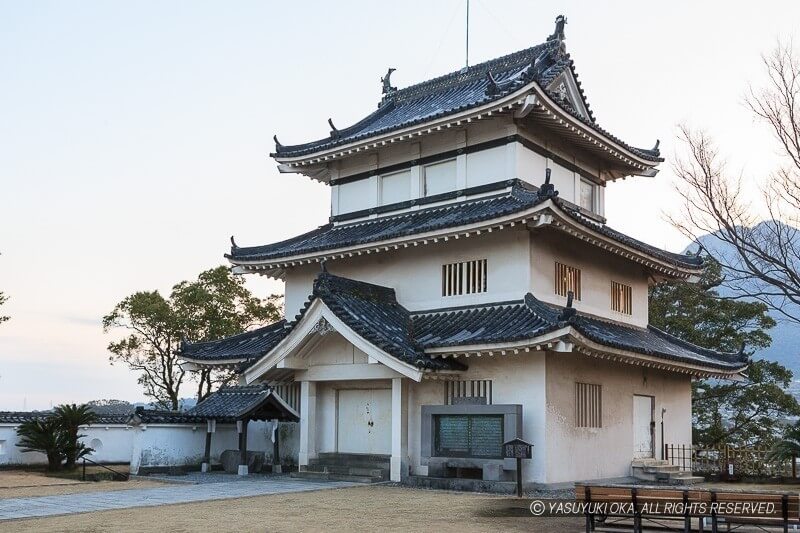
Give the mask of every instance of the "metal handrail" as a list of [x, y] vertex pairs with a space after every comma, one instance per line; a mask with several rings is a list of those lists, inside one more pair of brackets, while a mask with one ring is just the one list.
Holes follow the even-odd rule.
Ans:
[[87, 461], [102, 468], [111, 472], [119, 478], [124, 481], [129, 481], [130, 473], [122, 473], [115, 470], [107, 466], [82, 456], [83, 463], [82, 474], [81, 480], [86, 482], [86, 463]]

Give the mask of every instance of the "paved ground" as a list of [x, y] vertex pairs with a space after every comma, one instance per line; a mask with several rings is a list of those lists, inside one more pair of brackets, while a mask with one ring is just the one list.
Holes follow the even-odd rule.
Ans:
[[12, 498], [0, 500], [0, 521], [12, 519], [40, 517], [97, 511], [176, 504], [276, 494], [304, 492], [324, 489], [350, 487], [354, 483], [297, 480], [284, 476], [252, 476], [242, 477], [219, 474], [213, 474], [209, 478], [203, 479], [204, 483], [194, 483], [184, 478], [188, 483], [173, 484], [155, 488], [135, 489], [112, 492], [89, 492], [51, 496], [20, 498]]

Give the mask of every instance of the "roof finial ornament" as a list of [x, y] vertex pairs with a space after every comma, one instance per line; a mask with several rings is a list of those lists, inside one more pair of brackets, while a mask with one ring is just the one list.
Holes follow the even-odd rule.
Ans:
[[567, 302], [561, 313], [559, 314], [558, 319], [559, 322], [570, 322], [577, 315], [577, 310], [573, 307], [574, 291], [568, 291], [567, 296]]
[[651, 152], [658, 156], [659, 154], [660, 156], [660, 151], [659, 147], [660, 145], [660, 141], [661, 140], [657, 139], [655, 145], [650, 151]]
[[387, 97], [393, 93], [397, 91], [397, 88], [391, 85], [390, 78], [392, 74], [396, 69], [394, 68], [389, 68], [385, 76], [381, 78], [382, 86], [382, 94]]
[[567, 22], [566, 16], [562, 15], [558, 15], [555, 20], [555, 29], [554, 33], [550, 35], [547, 39], [547, 41], [558, 41], [560, 42], [565, 40], [565, 33], [564, 29]]
[[486, 95], [491, 96], [496, 95], [499, 91], [497, 80], [495, 79], [489, 70], [486, 74], [488, 82], [486, 90]]
[[275, 143], [276, 148], [276, 152], [280, 151], [283, 146], [278, 140], [277, 135], [273, 135], [273, 139]]
[[547, 167], [546, 172], [546, 176], [544, 184], [541, 185], [537, 193], [537, 195], [540, 201], [557, 197], [559, 193], [555, 190], [555, 186], [550, 182], [551, 178], [551, 169]]
[[230, 238], [232, 249], [237, 249], [239, 248], [235, 241], [233, 234]]
[[330, 136], [333, 138], [338, 138], [340, 134], [339, 130], [335, 127], [332, 121], [332, 118], [328, 118], [328, 123], [331, 129]]

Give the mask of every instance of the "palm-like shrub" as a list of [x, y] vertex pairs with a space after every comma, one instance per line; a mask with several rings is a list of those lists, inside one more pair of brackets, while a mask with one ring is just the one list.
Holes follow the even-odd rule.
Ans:
[[90, 424], [96, 421], [96, 415], [87, 405], [65, 404], [55, 408], [51, 414], [44, 418], [25, 421], [17, 429], [17, 433], [20, 439], [17, 445], [24, 452], [41, 452], [47, 456], [49, 471], [60, 469], [62, 462], [66, 461], [66, 468], [70, 469], [74, 468], [77, 460], [95, 451], [78, 440], [85, 435], [78, 434], [80, 426]]
[[66, 468], [70, 469], [74, 467], [77, 460], [93, 451], [92, 449], [79, 442], [79, 439], [85, 435], [79, 435], [79, 427], [83, 425], [87, 425], [95, 422], [97, 418], [95, 413], [91, 411], [88, 405], [65, 404], [59, 406], [54, 409], [53, 416], [62, 430], [66, 433], [67, 439], [64, 451], [66, 460]]
[[774, 444], [772, 448], [767, 455], [767, 460], [778, 462], [789, 460], [800, 457], [800, 424], [787, 428], [780, 440]]
[[65, 450], [67, 443], [66, 433], [60, 428], [57, 421], [52, 417], [41, 419], [24, 421], [17, 429], [17, 433], [20, 439], [17, 445], [25, 452], [40, 452], [47, 456], [49, 471], [58, 470], [65, 456]]

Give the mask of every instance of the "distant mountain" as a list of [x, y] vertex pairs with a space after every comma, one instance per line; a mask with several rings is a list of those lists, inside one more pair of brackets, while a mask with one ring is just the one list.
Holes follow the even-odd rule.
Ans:
[[[772, 343], [769, 348], [757, 351], [754, 355], [755, 358], [773, 360], [792, 370], [796, 381], [800, 379], [800, 325], [783, 319], [776, 313], [770, 313], [778, 324], [768, 332], [772, 339]], [[722, 254], [733, 253], [732, 247], [722, 242], [711, 234], [707, 234], [698, 240], [703, 246], [713, 252]], [[720, 286], [717, 291], [723, 296], [732, 294], [730, 290]], [[795, 313], [800, 317], [800, 306], [795, 306]], [[686, 249], [693, 251], [697, 251], [697, 244]]]

